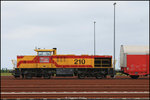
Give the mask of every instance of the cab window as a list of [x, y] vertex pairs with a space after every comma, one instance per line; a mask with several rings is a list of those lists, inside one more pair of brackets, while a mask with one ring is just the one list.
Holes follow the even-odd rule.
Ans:
[[38, 52], [38, 56], [51, 56], [51, 52], [43, 51], [45, 52]]

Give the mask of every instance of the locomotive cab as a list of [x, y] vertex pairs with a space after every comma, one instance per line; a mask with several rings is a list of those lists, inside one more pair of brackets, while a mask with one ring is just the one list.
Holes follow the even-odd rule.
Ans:
[[56, 55], [56, 48], [52, 48], [54, 49], [37, 49], [33, 50], [36, 51], [38, 56], [47, 56]]

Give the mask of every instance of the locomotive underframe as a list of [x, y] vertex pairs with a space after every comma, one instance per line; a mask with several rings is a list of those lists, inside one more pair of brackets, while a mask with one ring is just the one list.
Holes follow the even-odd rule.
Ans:
[[38, 77], [51, 78], [51, 76], [78, 76], [78, 78], [82, 79], [86, 77], [95, 77], [99, 79], [101, 78], [105, 78], [108, 74], [109, 75], [113, 77], [113, 68], [37, 68], [39, 69], [35, 68], [16, 68], [14, 74], [15, 77], [30, 78], [34, 77]]

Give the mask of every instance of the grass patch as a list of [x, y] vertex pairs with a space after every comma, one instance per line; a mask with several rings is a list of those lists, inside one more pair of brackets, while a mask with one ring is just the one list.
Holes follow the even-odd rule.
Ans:
[[12, 76], [12, 73], [1, 73], [0, 76]]

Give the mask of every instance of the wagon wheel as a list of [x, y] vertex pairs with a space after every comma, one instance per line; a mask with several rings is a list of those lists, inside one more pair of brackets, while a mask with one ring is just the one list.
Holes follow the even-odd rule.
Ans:
[[129, 76], [133, 79], [136, 79], [140, 76], [138, 75], [131, 75]]
[[80, 79], [84, 79], [85, 77], [85, 75], [83, 74], [78, 74], [78, 78]]

